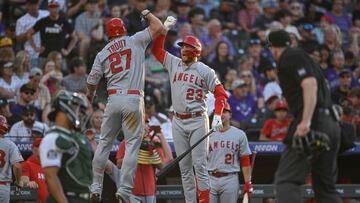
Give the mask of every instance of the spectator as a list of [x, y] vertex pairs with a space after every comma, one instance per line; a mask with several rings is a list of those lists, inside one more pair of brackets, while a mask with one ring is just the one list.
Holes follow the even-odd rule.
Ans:
[[285, 9], [282, 9], [275, 13], [274, 19], [282, 24], [284, 30], [295, 35], [298, 40], [302, 38], [301, 37], [300, 34], [295, 26], [291, 25], [292, 21], [292, 14], [289, 10]]
[[58, 90], [62, 89], [61, 84], [61, 82], [63, 78], [62, 73], [55, 70], [55, 62], [51, 60], [47, 60], [44, 65], [43, 71], [44, 69], [44, 74], [40, 81], [40, 83], [45, 85], [49, 90], [51, 97], [53, 97], [53, 96], [57, 94], [55, 93], [59, 91]]
[[332, 6], [331, 12], [327, 12], [326, 15], [331, 17], [332, 20], [334, 24], [335, 24], [339, 27], [341, 32], [343, 35], [343, 39], [347, 39], [346, 38], [350, 29], [352, 25], [351, 18], [351, 16], [347, 13], [346, 12], [344, 8], [344, 1], [342, 0], [334, 0]]
[[67, 90], [73, 92], [79, 92], [86, 93], [86, 81], [88, 76], [86, 73], [87, 68], [86, 67], [85, 62], [80, 58], [73, 58], [70, 62], [69, 68], [70, 70], [70, 74], [63, 78], [62, 82], [62, 86]]
[[254, 96], [257, 102], [257, 108], [263, 108], [264, 106], [264, 101], [262, 93], [262, 87], [256, 83], [256, 81], [251, 71], [245, 70], [247, 71], [242, 71], [240, 74], [240, 79], [244, 80], [249, 89], [249, 93], [253, 96]]
[[252, 59], [252, 64], [251, 71], [257, 82], [258, 84], [263, 78], [264, 77], [260, 75], [263, 74], [264, 74], [264, 70], [265, 64], [269, 63], [269, 61], [265, 58], [261, 54], [263, 50], [260, 39], [255, 37], [251, 37], [253, 38], [250, 38], [248, 48], [248, 53]]
[[90, 128], [88, 130], [92, 131], [93, 134], [94, 132], [94, 139], [98, 142], [100, 138], [101, 128], [102, 120], [103, 122], [104, 111], [100, 109], [96, 109], [91, 115], [90, 122]]
[[256, 19], [260, 14], [260, 12], [257, 1], [255, 0], [245, 0], [244, 4], [245, 6], [245, 8], [241, 9], [238, 14], [238, 21], [242, 29], [246, 32], [250, 34], [251, 33], [254, 31], [253, 28]]
[[321, 56], [319, 48], [315, 48], [315, 50], [314, 48], [310, 54], [310, 56], [315, 62], [315, 63], [320, 65], [321, 61]]
[[144, 29], [145, 26], [142, 22], [140, 17], [141, 15], [141, 11], [142, 11], [147, 8], [147, 1], [145, 0], [134, 0], [134, 7], [132, 11], [128, 14], [124, 20], [125, 20], [126, 27], [128, 35], [132, 35], [141, 30]]
[[67, 7], [67, 16], [73, 20], [75, 20], [77, 16], [81, 14], [84, 10], [85, 9], [85, 5], [87, 2], [87, 0], [68, 0]]
[[320, 20], [319, 27], [315, 27], [315, 29], [313, 31], [314, 34], [317, 42], [320, 44], [323, 44], [324, 42], [324, 38], [325, 30], [330, 26], [332, 22], [331, 17], [327, 16], [322, 16]]
[[0, 98], [0, 115], [3, 115], [7, 119], [9, 126], [10, 127], [17, 122], [21, 120], [21, 117], [14, 114], [10, 111], [10, 109], [9, 105], [7, 101], [8, 100], [4, 98]]
[[235, 69], [228, 69], [225, 75], [224, 80], [225, 81], [221, 81], [224, 86], [225, 89], [229, 91], [232, 91], [232, 86], [233, 80], [234, 82], [237, 78], [238, 73], [237, 72]]
[[15, 58], [15, 53], [12, 47], [13, 45], [13, 44], [12, 40], [8, 37], [0, 37], [0, 60], [9, 61], [13, 61]]
[[229, 55], [230, 57], [234, 57], [235, 53], [234, 47], [233, 46], [229, 39], [224, 35], [221, 29], [221, 25], [220, 21], [216, 19], [211, 19], [213, 20], [210, 20], [207, 26], [208, 28], [208, 33], [205, 35], [200, 37], [200, 39], [203, 45], [202, 57], [205, 58], [208, 63], [212, 63], [215, 57], [216, 53], [216, 48], [217, 44], [221, 41], [225, 42], [228, 45], [229, 49]]
[[130, 9], [128, 4], [126, 3], [122, 3], [124, 4], [115, 4], [110, 6], [110, 13], [112, 18], [120, 18], [122, 19], [129, 14], [129, 9]]
[[[167, 33], [167, 35], [165, 43], [165, 50], [166, 50], [173, 55], [180, 57], [181, 48], [176, 44], [180, 41], [178, 41], [178, 34], [176, 30], [169, 30]], [[189, 26], [187, 27], [191, 29], [190, 24], [187, 23], [185, 24]], [[186, 31], [186, 32], [190, 33], [187, 31]], [[183, 26], [185, 25], [184, 23]], [[184, 31], [183, 29], [182, 31]], [[181, 39], [183, 39], [182, 37]]]
[[[32, 66], [34, 67], [38, 67], [38, 59], [39, 53], [34, 50], [27, 38], [27, 36], [26, 32], [39, 20], [49, 15], [49, 12], [45, 10], [39, 10], [40, 0], [27, 0], [26, 3], [27, 13], [16, 21], [16, 39], [18, 43], [24, 43], [24, 49], [30, 57], [30, 61]], [[40, 47], [41, 44], [40, 39], [40, 33], [35, 33], [32, 37], [36, 47]]]
[[320, 49], [320, 62], [319, 64], [322, 70], [325, 71], [327, 69], [328, 69], [330, 61], [330, 51], [328, 47], [326, 46], [321, 46]]
[[233, 59], [232, 61], [232, 57], [229, 54], [230, 51], [227, 43], [223, 41], [219, 41], [215, 49], [216, 50], [216, 54], [214, 59], [212, 63], [210, 65], [211, 68], [215, 70], [215, 71], [219, 76], [219, 78], [221, 81], [225, 81], [225, 75], [228, 71], [230, 69], [235, 69], [235, 64]]
[[295, 26], [297, 26], [301, 24], [305, 20], [304, 17], [304, 8], [303, 4], [297, 1], [292, 1], [289, 6], [289, 10], [291, 13], [292, 21]]
[[33, 138], [32, 135], [32, 130], [35, 126], [39, 126], [39, 128], [45, 128], [45, 131], [47, 130], [47, 126], [45, 127], [45, 124], [36, 120], [36, 108], [32, 105], [26, 105], [28, 106], [24, 107], [21, 116], [22, 120], [14, 124], [11, 128], [8, 136], [11, 140], [16, 141], [29, 141]]
[[[176, 2], [177, 20], [176, 28], [178, 29], [181, 26], [186, 23], [190, 22], [189, 17], [190, 7], [189, 0], [179, 0], [177, 1]], [[202, 6], [201, 8], [203, 8]]]
[[333, 51], [337, 50], [341, 50], [342, 41], [341, 34], [339, 27], [335, 25], [331, 25], [326, 28], [325, 29], [324, 40], [324, 44], [329, 50], [333, 50]]
[[29, 55], [24, 51], [19, 51], [16, 55], [14, 63], [14, 72], [22, 82], [23, 85], [29, 81], [29, 75], [31, 67]]
[[231, 121], [232, 125], [239, 128], [242, 121], [247, 119], [251, 117], [256, 111], [257, 107], [256, 101], [254, 96], [252, 96], [249, 92], [249, 88], [245, 81], [241, 79], [237, 80], [235, 80], [232, 85], [232, 89], [233, 91], [231, 96], [229, 97], [228, 102], [233, 112]]
[[258, 16], [255, 21], [254, 26], [256, 28], [261, 30], [265, 30], [271, 27], [270, 26], [270, 25], [273, 21], [273, 16], [275, 13], [278, 7], [278, 4], [276, 0], [262, 0], [261, 3], [261, 8], [263, 9], [263, 13]]
[[172, 1], [170, 0], [164, 0], [160, 1], [155, 1], [155, 8], [154, 6], [153, 14], [157, 17], [163, 22], [165, 21], [168, 16], [170, 16], [177, 17], [176, 13], [170, 10], [172, 3]]
[[220, 0], [220, 5], [210, 11], [210, 19], [216, 19], [220, 21], [222, 26], [224, 30], [236, 30], [238, 25], [236, 1], [232, 0]]
[[[62, 74], [63, 75], [68, 73], [67, 67], [64, 64], [64, 62], [63, 57], [61, 53], [57, 51], [51, 51], [48, 55], [46, 61], [53, 61], [55, 64], [55, 66], [52, 66], [52, 63], [51, 66], [52, 67], [55, 67], [55, 71]], [[44, 71], [46, 75], [46, 73], [49, 71]]]
[[33, 68], [30, 73], [29, 79], [30, 79], [29, 83], [35, 90], [34, 96], [35, 98], [34, 102], [34, 106], [42, 110], [41, 117], [41, 121], [45, 123], [49, 123], [48, 116], [49, 113], [51, 109], [51, 98], [49, 89], [44, 84], [40, 82], [43, 74], [40, 68]]
[[39, 202], [40, 203], [45, 203], [48, 195], [48, 189], [46, 185], [45, 177], [40, 163], [39, 146], [41, 142], [41, 138], [36, 138], [32, 143], [32, 149], [31, 147], [32, 154], [27, 160], [21, 163], [22, 167], [22, 173], [21, 177], [24, 183], [25, 187], [28, 187], [32, 189], [36, 189]]
[[260, 141], [281, 141], [286, 137], [288, 128], [292, 120], [288, 115], [288, 106], [286, 102], [281, 100], [278, 100], [275, 105], [274, 111], [275, 115], [275, 118], [271, 118], [265, 121], [265, 123], [261, 131], [261, 134], [259, 138]]
[[191, 25], [191, 28], [193, 35], [200, 39], [202, 36], [206, 35], [206, 29], [205, 14], [204, 10], [200, 8], [193, 8], [189, 13], [189, 21]]
[[76, 19], [75, 24], [75, 30], [77, 33], [79, 40], [79, 56], [83, 58], [83, 60], [87, 61], [87, 55], [90, 45], [91, 34], [91, 30], [96, 26], [100, 19], [100, 13], [98, 9], [98, 0], [87, 0], [86, 4], [85, 5], [85, 11], [79, 15]]
[[189, 6], [196, 8], [202, 8], [204, 11], [204, 15], [205, 19], [209, 19], [211, 18], [210, 15], [211, 10], [216, 9], [214, 8], [219, 7], [220, 1], [216, 0], [217, 1], [211, 0], [201, 0], [195, 1], [191, 0], [187, 0]]
[[[35, 51], [39, 53], [40, 61], [40, 66], [51, 51], [57, 51], [62, 52], [63, 56], [67, 56], [72, 50], [75, 46], [77, 41], [77, 37], [71, 24], [64, 17], [59, 15], [59, 4], [58, 0], [48, 0], [48, 7], [50, 15], [37, 21], [34, 26], [27, 31], [27, 39], [29, 40], [30, 44]], [[36, 32], [40, 32], [41, 43], [40, 47], [35, 44], [32, 37]], [[69, 44], [66, 46], [64, 45]]]
[[[17, 100], [15, 104], [10, 105], [10, 109], [13, 114], [20, 116], [25, 108], [29, 105], [34, 103], [35, 97], [34, 98], [35, 88], [29, 83], [22, 85], [19, 92], [19, 97], [18, 95]], [[38, 121], [41, 117], [40, 110], [34, 107], [36, 110], [36, 118]]]
[[0, 61], [0, 96], [9, 100], [10, 101], [14, 101], [16, 93], [21, 86], [22, 84], [21, 80], [14, 74], [13, 69], [13, 62], [9, 61]]
[[305, 23], [301, 25], [300, 30], [301, 39], [299, 42], [299, 47], [306, 51], [306, 52], [310, 54], [319, 44], [318, 43], [313, 37], [312, 30], [313, 32], [314, 27], [312, 24], [308, 23]]
[[349, 93], [351, 88], [352, 74], [351, 70], [347, 69], [344, 69], [339, 72], [339, 79], [338, 77], [339, 83], [339, 87], [338, 87], [334, 90], [331, 93], [332, 100], [334, 104], [338, 104], [340, 105], [342, 101], [346, 98]]

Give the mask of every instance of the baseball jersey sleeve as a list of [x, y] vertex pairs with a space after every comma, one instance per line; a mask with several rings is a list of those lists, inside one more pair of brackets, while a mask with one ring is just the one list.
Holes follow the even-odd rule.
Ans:
[[91, 71], [88, 76], [87, 81], [88, 84], [93, 85], [97, 85], [103, 76], [104, 72], [101, 60], [100, 59], [100, 53], [98, 53], [94, 61]]
[[245, 133], [243, 132], [241, 132], [240, 146], [239, 157], [246, 155], [250, 155], [251, 153], [251, 152], [247, 138]]
[[61, 167], [61, 163], [62, 155], [61, 153], [57, 151], [56, 143], [55, 143], [58, 136], [58, 135], [54, 133], [49, 133], [51, 134], [46, 135], [41, 142], [39, 149], [40, 151], [40, 157], [42, 168], [51, 167], [55, 166], [60, 168]]
[[10, 142], [11, 145], [9, 159], [10, 159], [10, 163], [15, 163], [22, 162], [23, 160], [23, 158], [20, 152], [20, 151], [16, 145], [12, 142]]
[[172, 69], [179, 66], [181, 62], [181, 59], [173, 55], [168, 52], [166, 52], [164, 63], [164, 65], [163, 63], [165, 69], [167, 69], [170, 73], [174, 71]]
[[134, 34], [131, 38], [134, 43], [135, 44], [139, 46], [143, 49], [144, 49], [148, 46], [151, 41], [152, 40], [151, 35], [148, 28], [145, 29]]

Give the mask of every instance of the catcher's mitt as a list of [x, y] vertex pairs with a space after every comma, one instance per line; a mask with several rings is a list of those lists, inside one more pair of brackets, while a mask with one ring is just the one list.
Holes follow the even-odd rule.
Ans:
[[322, 132], [311, 130], [305, 137], [295, 136], [292, 143], [292, 148], [296, 149], [299, 153], [300, 154], [304, 155], [308, 161], [312, 161], [313, 160], [321, 154], [322, 152], [331, 150], [330, 149], [330, 140], [328, 135]]

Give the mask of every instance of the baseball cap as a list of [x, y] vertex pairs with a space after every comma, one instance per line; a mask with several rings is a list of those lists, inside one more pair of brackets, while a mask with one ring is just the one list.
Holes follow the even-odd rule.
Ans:
[[32, 129], [32, 133], [33, 133], [42, 137], [44, 136], [45, 129], [45, 125], [43, 124], [35, 123]]
[[344, 69], [343, 69], [339, 72], [339, 76], [341, 77], [346, 74], [351, 75], [352, 74], [351, 70], [350, 70], [346, 68]]
[[178, 0], [177, 3], [178, 6], [190, 6], [190, 4], [188, 0]]
[[60, 5], [58, 0], [48, 0], [48, 7], [58, 7]]
[[260, 39], [258, 38], [251, 38], [249, 41], [249, 45], [260, 45], [261, 43]]
[[233, 90], [238, 87], [241, 87], [246, 85], [245, 81], [241, 79], [236, 79], [238, 80], [234, 80], [232, 84], [232, 90]]
[[34, 92], [36, 91], [34, 87], [29, 83], [25, 83], [27, 84], [23, 84], [20, 89], [20, 92], [25, 92], [29, 91]]
[[270, 33], [267, 38], [267, 42], [266, 47], [271, 47], [269, 46], [278, 47], [285, 47], [290, 46], [291, 42], [290, 36], [289, 33], [284, 30], [276, 30], [278, 31], [274, 31], [270, 32]]
[[37, 76], [42, 76], [43, 74], [42, 70], [38, 68], [32, 68], [29, 75], [30, 77]]
[[274, 109], [275, 111], [278, 110], [288, 110], [288, 106], [286, 102], [282, 100], [278, 100], [275, 105]]
[[12, 68], [13, 66], [13, 62], [9, 61], [6, 61], [2, 60], [0, 62], [0, 68]]
[[34, 147], [38, 148], [41, 143], [42, 139], [43, 138], [35, 138], [32, 144], [32, 148], [36, 148]]
[[7, 99], [3, 98], [0, 98], [0, 107], [2, 107], [8, 105], [8, 103]]
[[0, 47], [11, 47], [13, 44], [12, 39], [8, 37], [4, 37], [0, 39]]
[[278, 8], [278, 4], [276, 0], [262, 0], [261, 3], [261, 7], [264, 8]]
[[312, 31], [314, 28], [313, 24], [309, 23], [304, 23], [302, 26], [303, 30], [308, 31]]
[[22, 110], [22, 114], [29, 113], [35, 113], [36, 112], [36, 108], [32, 105], [29, 105], [25, 106]]

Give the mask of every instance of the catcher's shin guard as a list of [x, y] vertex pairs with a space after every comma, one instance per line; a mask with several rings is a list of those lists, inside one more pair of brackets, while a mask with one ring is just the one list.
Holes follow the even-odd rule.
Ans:
[[210, 201], [210, 191], [208, 190], [203, 190], [205, 191], [198, 190], [199, 203], [209, 203]]

